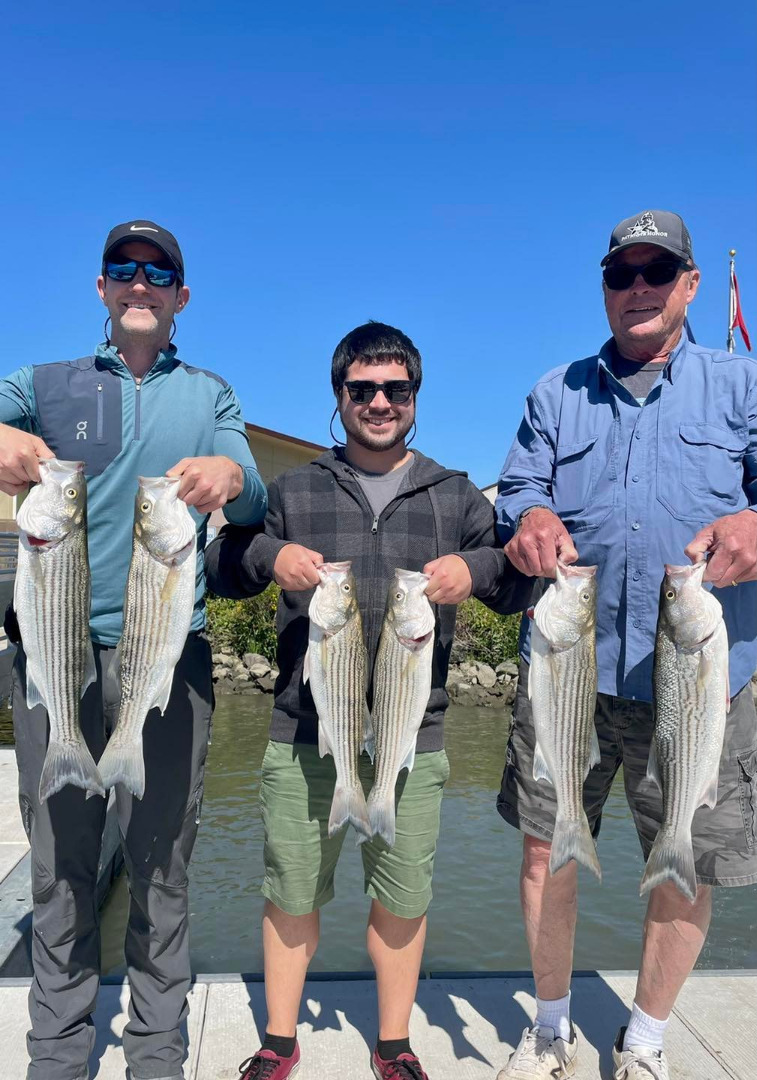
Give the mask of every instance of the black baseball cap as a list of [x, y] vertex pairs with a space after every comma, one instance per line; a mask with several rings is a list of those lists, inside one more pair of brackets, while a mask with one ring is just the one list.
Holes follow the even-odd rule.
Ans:
[[603, 258], [600, 265], [605, 266], [618, 251], [631, 245], [643, 243], [658, 246], [672, 253], [693, 266], [694, 262], [691, 239], [688, 229], [680, 216], [670, 211], [656, 210], [649, 210], [625, 219], [618, 224], [611, 234], [608, 253]]
[[177, 272], [182, 283], [184, 279], [184, 266], [182, 254], [177, 240], [169, 231], [153, 222], [142, 219], [138, 219], [115, 226], [107, 236], [103, 253], [103, 264], [107, 261], [117, 247], [124, 243], [139, 240], [148, 242], [158, 248], [166, 257]]

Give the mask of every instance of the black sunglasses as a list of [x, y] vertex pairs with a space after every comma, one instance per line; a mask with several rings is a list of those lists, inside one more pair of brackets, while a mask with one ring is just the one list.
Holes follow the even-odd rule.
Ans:
[[384, 382], [377, 382], [366, 380], [351, 380], [344, 383], [352, 402], [360, 404], [370, 403], [378, 392], [382, 391], [388, 402], [392, 404], [404, 404], [408, 402], [416, 389], [416, 383], [411, 380], [391, 380]]
[[179, 274], [174, 268], [166, 268], [158, 266], [152, 262], [143, 262], [135, 260], [131, 260], [123, 262], [105, 262], [104, 271], [107, 277], [118, 282], [131, 282], [140, 268], [144, 271], [145, 277], [149, 284], [160, 287], [169, 287], [175, 284]]
[[679, 272], [684, 268], [689, 269], [686, 263], [679, 260], [659, 260], [647, 264], [638, 266], [625, 264], [611, 265], [604, 268], [603, 273], [603, 278], [606, 285], [610, 290], [617, 291], [627, 290], [634, 284], [637, 275], [641, 275], [646, 284], [656, 287], [668, 284], [673, 281]]

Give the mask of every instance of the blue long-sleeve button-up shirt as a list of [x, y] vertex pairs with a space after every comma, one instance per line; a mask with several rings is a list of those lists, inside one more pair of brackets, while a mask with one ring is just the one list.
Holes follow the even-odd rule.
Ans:
[[[653, 652], [660, 589], [665, 563], [689, 564], [683, 550], [702, 527], [723, 516], [757, 505], [757, 364], [754, 360], [695, 345], [684, 334], [642, 406], [611, 374], [612, 339], [596, 355], [556, 369], [544, 376], [528, 397], [524, 417], [500, 475], [496, 505], [501, 538], [506, 543], [514, 533], [521, 512], [534, 505], [548, 506], [561, 518], [572, 537], [582, 565], [598, 564], [597, 654], [600, 692], [627, 698], [651, 701]], [[730, 647], [730, 684], [732, 697], [748, 682], [757, 665], [757, 581], [714, 591], [723, 607]], [[523, 620], [521, 654], [529, 659], [529, 620]]]

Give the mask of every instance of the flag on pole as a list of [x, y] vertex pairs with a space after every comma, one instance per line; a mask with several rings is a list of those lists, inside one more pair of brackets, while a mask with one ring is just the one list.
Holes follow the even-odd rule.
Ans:
[[735, 272], [733, 255], [736, 253], [732, 251], [730, 265], [729, 312], [728, 351], [732, 353], [735, 347], [733, 330], [738, 327], [747, 350], [751, 352], [751, 344], [750, 339], [741, 308], [738, 284]]

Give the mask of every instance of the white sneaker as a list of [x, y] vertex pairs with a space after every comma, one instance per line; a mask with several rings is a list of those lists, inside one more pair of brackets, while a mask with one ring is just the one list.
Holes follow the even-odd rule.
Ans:
[[540, 1028], [532, 1027], [524, 1030], [521, 1040], [505, 1067], [498, 1073], [497, 1080], [564, 1080], [574, 1075], [577, 1055], [577, 1034], [571, 1026], [571, 1042], [555, 1037], [554, 1030], [548, 1027]]
[[664, 1051], [643, 1047], [635, 1047], [631, 1049], [623, 1050], [623, 1044], [626, 1028], [622, 1027], [620, 1031], [612, 1052], [614, 1068], [613, 1080], [669, 1080], [669, 1074], [667, 1061]]

